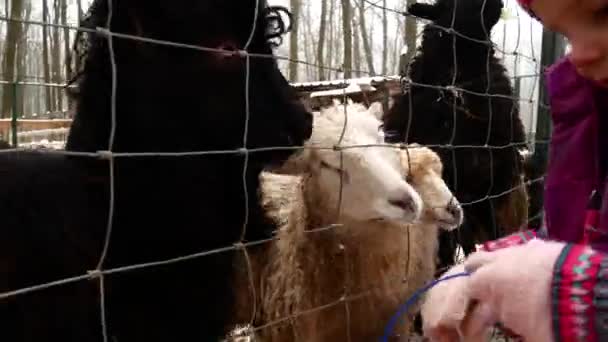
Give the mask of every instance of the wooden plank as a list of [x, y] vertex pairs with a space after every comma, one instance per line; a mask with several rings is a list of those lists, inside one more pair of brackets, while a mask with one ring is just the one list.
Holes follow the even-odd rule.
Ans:
[[[71, 119], [63, 119], [41, 120], [22, 119], [18, 121], [18, 131], [21, 132], [39, 130], [49, 129], [64, 128], [70, 128], [72, 121]], [[11, 119], [0, 119], [0, 136], [7, 138], [11, 131]]]

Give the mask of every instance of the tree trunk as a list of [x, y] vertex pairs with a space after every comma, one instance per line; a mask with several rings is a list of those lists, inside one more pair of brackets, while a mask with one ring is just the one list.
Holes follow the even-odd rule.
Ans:
[[366, 25], [365, 12], [365, 1], [361, 0], [359, 4], [359, 17], [360, 31], [368, 70], [371, 76], [376, 76], [373, 60], [373, 55], [370, 44], [368, 32]]
[[291, 82], [298, 82], [298, 75], [299, 63], [297, 63], [298, 59], [298, 54], [299, 50], [298, 47], [299, 29], [300, 7], [301, 5], [300, 0], [290, 0], [292, 16], [293, 16], [292, 25], [292, 29], [290, 37], [290, 58], [291, 60], [289, 68], [289, 77]]
[[350, 0], [342, 0], [342, 19], [343, 29], [344, 51], [344, 60], [343, 64], [344, 74], [344, 78], [347, 79], [352, 78], [352, 28], [351, 24], [352, 20]]
[[81, 0], [77, 0], [76, 2], [77, 8], [78, 22], [79, 24], [82, 19], [83, 15], [84, 15], [82, 9], [82, 2]]
[[359, 33], [358, 26], [353, 20], [353, 45], [354, 69], [355, 69], [354, 73], [355, 77], [361, 77], [361, 59], [360, 42], [360, 38]]
[[[81, 69], [80, 65], [81, 61], [79, 57], [75, 55], [71, 55], [71, 51], [67, 50], [66, 60], [68, 65], [67, 70], [71, 71], [73, 67], [77, 74]], [[77, 16], [79, 26], [84, 14], [82, 8], [81, 0], [76, 0], [77, 10]], [[73, 48], [77, 44], [76, 40], [78, 36], [78, 32], [74, 35]], [[66, 80], [68, 80], [74, 76], [74, 73], [68, 73], [66, 76]]]
[[[28, 42], [28, 37], [29, 25], [23, 25], [21, 36], [18, 42], [16, 64], [17, 72], [14, 78], [18, 81], [23, 81], [27, 80], [27, 72]], [[26, 95], [25, 97], [26, 92], [30, 92], [31, 88], [28, 88], [21, 86], [17, 95], [17, 103], [15, 107], [21, 115], [25, 115], [27, 113], [25, 103]], [[26, 0], [24, 17], [27, 22], [31, 18], [32, 6], [29, 0]]]
[[322, 81], [325, 80], [324, 59], [324, 50], [325, 38], [327, 23], [327, 0], [321, 0], [321, 16], [320, 21], [319, 36], [317, 50], [318, 79]]
[[[42, 26], [43, 35], [42, 39], [43, 39], [43, 67], [44, 83], [51, 83], [50, 69], [49, 56], [49, 37], [48, 28], [47, 24]], [[46, 111], [50, 111], [52, 108], [52, 91], [49, 87], [44, 90], [45, 96]], [[49, 18], [48, 7], [48, 0], [42, 0], [43, 14], [42, 22], [48, 23], [50, 22]]]
[[[302, 11], [301, 21], [304, 25], [301, 28], [301, 37], [303, 37], [303, 49], [301, 45], [300, 47], [303, 51], [305, 61], [312, 61], [311, 49], [309, 48], [311, 39], [310, 26], [311, 19], [310, 12], [310, 2], [307, 2], [305, 6], [305, 10]], [[312, 80], [311, 73], [311, 68], [309, 64], [304, 64], [305, 74], [303, 81], [308, 81]]]
[[[417, 28], [415, 19], [407, 16], [404, 31], [404, 35], [405, 45], [407, 48], [407, 52], [401, 55], [399, 66], [399, 72], [401, 76], [406, 76], [409, 71], [408, 69], [410, 61], [416, 52], [416, 48]], [[415, 0], [407, 0], [406, 4], [409, 6], [415, 3]]]
[[392, 43], [393, 49], [391, 52], [390, 73], [394, 74], [399, 72], [400, 52], [399, 44], [401, 36], [400, 36], [399, 32], [402, 32], [403, 26], [403, 21], [400, 15], [397, 15], [397, 31], [396, 29], [397, 34], [395, 34], [393, 44]]
[[[343, 36], [344, 30], [340, 28], [339, 19], [335, 19], [337, 27], [335, 29], [335, 36], [333, 42], [334, 46], [333, 51], [333, 56], [334, 58], [332, 62], [332, 66], [338, 66], [340, 70], [342, 70], [344, 66], [343, 63], [343, 51], [344, 43]], [[342, 7], [339, 3], [344, 0], [339, 0], [336, 4], [336, 17], [341, 19], [342, 13]], [[344, 71], [335, 71], [333, 78], [339, 78], [345, 76], [339, 74]], [[329, 78], [332, 79], [331, 73]]]
[[[61, 0], [61, 22], [64, 27], [64, 45], [65, 77], [61, 79], [59, 83], [63, 84], [66, 79], [72, 75], [72, 65], [68, 57], [70, 54], [70, 31], [67, 25], [67, 0]], [[64, 95], [63, 89], [58, 89], [58, 93], [62, 99]], [[68, 111], [71, 107], [71, 101], [68, 97]]]
[[388, 47], [388, 29], [387, 6], [387, 1], [383, 0], [382, 18], [383, 36], [382, 44], [383, 48], [382, 55], [382, 66], [381, 70], [382, 75], [387, 75], [387, 69]]
[[[3, 60], [3, 68], [6, 80], [15, 81], [15, 62], [17, 51], [18, 41], [21, 36], [22, 28], [22, 23], [15, 21], [7, 22], [7, 29], [5, 46]], [[13, 88], [9, 86], [4, 86], [4, 90], [2, 96], [2, 117], [9, 117], [13, 106], [12, 93]], [[14, 19], [20, 20], [22, 19], [23, 5], [23, 0], [13, 0], [10, 17]]]
[[[53, 29], [53, 47], [52, 51], [53, 57], [52, 63], [53, 71], [53, 83], [57, 84], [61, 83], [62, 76], [62, 72], [61, 53], [62, 48], [61, 44], [60, 29], [56, 25]], [[63, 110], [63, 94], [61, 90], [55, 87], [54, 86], [55, 101], [56, 105], [55, 110], [59, 111]], [[59, 24], [60, 16], [60, 0], [54, 0], [54, 24]]]
[[[327, 66], [333, 67], [334, 66], [333, 62], [333, 58], [337, 51], [332, 49], [332, 45], [336, 39], [335, 18], [335, 0], [327, 0], [330, 2], [329, 17], [329, 22], [328, 20], [329, 28], [329, 39], [327, 42], [327, 53], [326, 62]], [[325, 70], [327, 77], [331, 79], [332, 70]]]
[[[312, 11], [313, 5], [309, 2], [307, 5], [307, 16], [308, 20], [306, 26], [307, 38], [308, 36], [306, 48], [310, 57], [309, 61], [314, 61], [316, 52], [316, 42], [314, 29], [312, 25], [313, 20], [313, 16]], [[309, 76], [308, 80], [310, 81], [314, 80], [318, 80], [317, 69], [311, 64], [308, 68], [309, 72]]]

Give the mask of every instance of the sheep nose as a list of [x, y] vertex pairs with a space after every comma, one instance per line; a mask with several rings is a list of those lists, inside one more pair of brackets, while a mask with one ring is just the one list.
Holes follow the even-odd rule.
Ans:
[[452, 198], [449, 203], [447, 207], [447, 211], [450, 215], [454, 217], [455, 220], [460, 222], [462, 218], [462, 213], [463, 215], [462, 209], [459, 203]]
[[411, 198], [406, 198], [404, 199], [390, 199], [389, 202], [392, 205], [400, 208], [406, 211], [410, 211], [413, 212], [416, 210], [414, 202]]

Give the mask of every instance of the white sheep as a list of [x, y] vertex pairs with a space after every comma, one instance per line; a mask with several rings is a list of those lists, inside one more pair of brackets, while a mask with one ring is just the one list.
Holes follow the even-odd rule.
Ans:
[[[335, 104], [315, 116], [313, 133], [306, 149], [289, 160], [282, 170], [296, 175], [262, 174], [262, 197], [264, 206], [280, 226], [276, 241], [249, 250], [248, 265], [240, 265], [236, 323], [253, 322], [261, 341], [342, 341], [349, 336], [355, 341], [374, 340], [381, 336], [384, 326], [401, 303], [434, 275], [438, 227], [452, 229], [461, 224], [462, 210], [441, 178], [441, 163], [437, 155], [428, 149], [417, 146], [406, 151], [393, 147], [370, 146], [384, 143], [379, 120], [352, 104], [347, 105], [347, 124], [344, 133], [344, 108]], [[315, 147], [330, 147], [337, 144], [341, 135], [343, 145], [364, 145], [368, 147], [343, 149], [342, 163], [338, 152]], [[249, 267], [255, 292], [256, 318], [251, 322], [253, 292], [247, 276]], [[399, 327], [397, 333], [407, 335], [408, 325]], [[341, 210], [338, 215], [336, 208], [339, 201]], [[340, 197], [340, 178], [342, 178], [342, 193]]]

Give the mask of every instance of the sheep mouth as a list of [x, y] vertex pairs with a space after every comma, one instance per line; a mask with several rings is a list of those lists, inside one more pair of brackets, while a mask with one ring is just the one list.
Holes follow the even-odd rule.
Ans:
[[408, 214], [417, 212], [416, 211], [416, 207], [414, 202], [410, 200], [389, 200], [388, 203], [392, 206], [390, 207], [396, 208], [403, 211]]
[[456, 228], [460, 225], [460, 222], [457, 220], [453, 220], [441, 219], [436, 221], [441, 229], [444, 230], [452, 230]]

